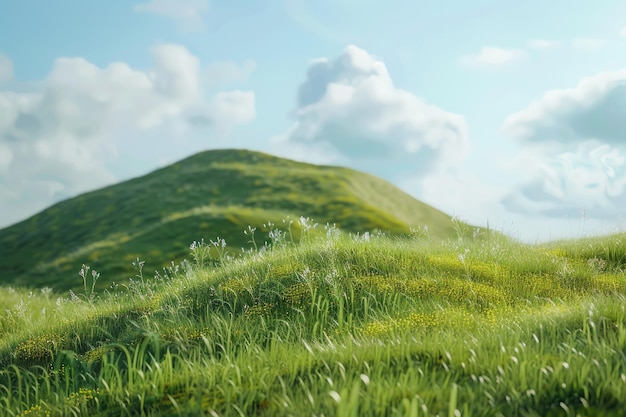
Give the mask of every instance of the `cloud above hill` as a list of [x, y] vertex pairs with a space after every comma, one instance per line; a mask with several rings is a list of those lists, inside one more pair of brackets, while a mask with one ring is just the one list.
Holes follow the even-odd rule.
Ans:
[[290, 157], [313, 155], [318, 159], [323, 155], [334, 163], [348, 163], [355, 168], [375, 172], [377, 167], [394, 160], [394, 168], [425, 173], [457, 162], [465, 157], [468, 145], [467, 125], [464, 118], [427, 103], [415, 95], [395, 86], [384, 63], [357, 46], [350, 45], [338, 56], [332, 59], [325, 58], [314, 60], [309, 67], [305, 79], [298, 89], [297, 105], [292, 115], [296, 121], [286, 133], [273, 138], [274, 152]]
[[221, 133], [226, 133], [235, 126], [252, 121], [255, 117], [255, 98], [252, 92], [235, 91], [223, 92], [208, 97], [205, 91], [204, 72], [197, 57], [182, 46], [164, 43], [151, 49], [155, 65], [149, 70], [132, 69], [127, 63], [117, 62], [101, 68], [82, 58], [58, 58], [46, 78], [38, 83], [38, 87], [25, 92], [0, 90], [0, 175], [12, 181], [0, 181], [0, 193], [3, 197], [3, 209], [0, 226], [43, 207], [64, 196], [72, 195], [116, 181], [106, 164], [120, 155], [120, 144], [129, 145], [138, 138], [152, 135], [153, 140], [161, 141], [165, 138], [179, 137], [201, 128], [210, 128]]
[[541, 98], [522, 111], [512, 114], [505, 119], [502, 128], [503, 133], [515, 139], [525, 150], [519, 159], [519, 166], [526, 175], [525, 182], [504, 198], [503, 202], [511, 210], [546, 215], [559, 216], [578, 213], [583, 208], [590, 217], [615, 217], [620, 215], [626, 202], [625, 184], [626, 178], [626, 70], [600, 73], [583, 79], [574, 88], [549, 91]]
[[605, 72], [581, 80], [575, 88], [548, 91], [541, 99], [534, 102], [527, 108], [507, 117], [502, 128], [504, 133], [523, 143], [543, 144], [550, 142], [563, 144], [578, 143], [592, 139], [615, 145], [624, 143], [626, 132], [626, 70]]

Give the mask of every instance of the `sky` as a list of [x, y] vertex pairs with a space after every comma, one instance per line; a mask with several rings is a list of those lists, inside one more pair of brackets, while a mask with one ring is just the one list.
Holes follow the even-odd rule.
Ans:
[[12, 225], [68, 197], [145, 174], [197, 152], [221, 148], [244, 148], [317, 164], [346, 166], [382, 177], [418, 199], [472, 224], [491, 227], [529, 243], [626, 231], [623, 218], [626, 205], [626, 3], [621, 0], [586, 1], [430, 0], [152, 0], [116, 2], [0, 0], [0, 228]]

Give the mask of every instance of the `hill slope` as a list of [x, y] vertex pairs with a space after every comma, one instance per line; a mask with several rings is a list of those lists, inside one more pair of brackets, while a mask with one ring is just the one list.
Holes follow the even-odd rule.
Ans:
[[0, 231], [0, 283], [32, 287], [51, 286], [57, 291], [83, 286], [77, 271], [86, 263], [101, 273], [100, 286], [123, 281], [134, 274], [130, 263], [138, 257], [145, 262], [144, 274], [150, 274], [173, 261], [179, 261], [188, 255], [190, 243], [195, 240], [225, 238], [229, 248], [238, 249], [249, 244], [250, 237], [241, 232], [249, 225], [256, 226], [259, 243], [267, 239], [267, 230], [261, 231], [261, 225], [269, 221], [279, 223], [289, 216], [296, 221], [301, 216], [309, 217], [321, 224], [336, 223], [342, 230], [356, 232], [377, 229], [395, 233], [407, 233], [410, 227], [428, 225], [431, 237], [445, 238], [454, 235], [454, 226], [449, 216], [413, 198], [382, 179], [346, 168], [310, 165], [247, 150], [213, 150], [194, 155], [150, 174], [78, 196], [59, 203], [24, 221]]

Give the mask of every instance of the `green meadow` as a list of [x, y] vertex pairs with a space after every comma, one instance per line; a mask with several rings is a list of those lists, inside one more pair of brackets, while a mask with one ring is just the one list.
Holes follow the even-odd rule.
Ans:
[[493, 230], [474, 227], [418, 201], [380, 178], [345, 168], [310, 165], [246, 150], [216, 150], [200, 153], [149, 174], [63, 201], [28, 219], [0, 231], [0, 416], [340, 416], [577, 416], [622, 415], [626, 405], [626, 236], [618, 235], [534, 245], [521, 244]]
[[186, 245], [186, 260], [147, 272], [149, 263], [140, 258], [131, 263], [133, 279], [101, 286], [101, 271], [85, 267], [73, 273], [73, 291], [4, 286], [0, 293], [0, 411], [5, 416], [342, 416], [620, 416], [626, 408], [626, 279], [624, 272], [626, 237], [620, 235], [528, 246], [483, 229], [473, 229], [457, 221], [456, 234], [447, 239], [436, 239], [424, 228], [413, 228], [407, 234], [350, 232], [302, 218], [292, 222], [294, 235], [286, 222], [240, 233], [250, 251], [228, 251], [232, 244], [216, 237]]

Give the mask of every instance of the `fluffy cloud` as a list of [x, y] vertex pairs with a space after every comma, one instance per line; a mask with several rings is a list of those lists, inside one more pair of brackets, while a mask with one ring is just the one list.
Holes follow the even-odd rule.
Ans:
[[510, 211], [558, 217], [569, 216], [576, 216], [583, 210], [592, 218], [615, 218], [620, 215], [626, 202], [625, 188], [626, 184], [626, 151], [597, 142], [591, 141], [576, 146], [576, 151], [541, 157], [530, 154], [520, 158], [520, 169], [522, 165], [528, 174], [526, 181], [502, 200], [504, 204]]
[[203, 17], [209, 10], [209, 3], [205, 0], [152, 0], [148, 2], [135, 5], [134, 10], [140, 13], [148, 13], [172, 19], [176, 21], [180, 29], [186, 31], [202, 31], [205, 27]]
[[622, 38], [622, 39], [626, 40], [626, 26], [621, 29], [620, 34]]
[[511, 210], [553, 216], [574, 215], [584, 208], [590, 217], [617, 217], [626, 203], [625, 187], [626, 181], [626, 70], [602, 73], [581, 80], [575, 88], [547, 92], [541, 99], [522, 111], [511, 115], [505, 120], [502, 131], [526, 147], [519, 163], [520, 170], [527, 173], [525, 181], [502, 201]]
[[461, 58], [461, 64], [470, 67], [487, 67], [500, 66], [521, 60], [526, 57], [526, 52], [521, 49], [492, 47], [493, 46], [487, 46], [482, 48], [479, 53], [471, 55], [467, 55]]
[[47, 78], [40, 82], [41, 88], [35, 92], [0, 91], [0, 178], [10, 178], [12, 181], [0, 181], [0, 194], [5, 195], [0, 225], [5, 225], [40, 209], [56, 200], [116, 181], [106, 164], [120, 154], [117, 145], [121, 143], [130, 146], [133, 138], [150, 135], [157, 140], [170, 139], [177, 133], [187, 134], [201, 127], [209, 127], [224, 132], [239, 124], [250, 122], [255, 116], [254, 93], [240, 91], [222, 92], [210, 97], [206, 96], [202, 69], [198, 59], [182, 46], [165, 44], [153, 47], [154, 67], [149, 71], [140, 71], [118, 62], [101, 68], [81, 58], [58, 58]]
[[602, 73], [581, 80], [575, 88], [548, 91], [541, 100], [535, 102], [526, 109], [508, 116], [504, 121], [503, 132], [524, 143], [540, 143], [553, 142], [565, 144], [574, 142], [578, 143], [593, 139], [612, 144], [624, 144], [626, 136], [626, 70]]
[[12, 80], [13, 76], [13, 66], [12, 62], [10, 58], [0, 53], [0, 84], [4, 83], [4, 82]]
[[285, 149], [291, 149], [301, 154], [307, 153], [306, 149], [319, 153], [321, 148], [333, 161], [346, 161], [355, 168], [376, 171], [375, 167], [394, 159], [394, 168], [425, 172], [449, 164], [454, 164], [464, 157], [468, 146], [466, 122], [463, 117], [426, 103], [411, 93], [395, 87], [384, 63], [376, 59], [363, 50], [351, 45], [339, 56], [334, 59], [321, 59], [313, 61], [308, 70], [306, 79], [299, 87], [296, 110], [292, 113], [297, 121], [286, 133], [273, 139], [276, 152], [283, 154]]

